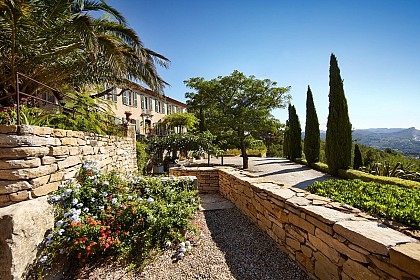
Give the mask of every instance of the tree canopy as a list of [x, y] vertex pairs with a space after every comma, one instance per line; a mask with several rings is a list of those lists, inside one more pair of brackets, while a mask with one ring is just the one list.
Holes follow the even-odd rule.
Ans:
[[[59, 90], [73, 89], [79, 91], [87, 87], [106, 84], [120, 86], [134, 86], [139, 82], [160, 93], [166, 84], [157, 73], [155, 64], [168, 68], [169, 59], [145, 47], [134, 30], [128, 27], [124, 18], [117, 10], [106, 4], [104, 0], [99, 1], [83, 0], [0, 0], [0, 81], [0, 97], [15, 92], [15, 76], [17, 71]], [[20, 89], [26, 93], [33, 94], [40, 86], [29, 80], [20, 81]], [[103, 13], [101, 17], [94, 16]]]
[[314, 103], [313, 99], [312, 92], [308, 85], [306, 105], [306, 120], [305, 129], [304, 150], [305, 156], [307, 161], [309, 165], [315, 163], [319, 161], [320, 149], [320, 136], [319, 123]]
[[243, 168], [248, 168], [248, 157], [246, 153], [247, 138], [252, 137], [258, 139], [268, 130], [274, 119], [270, 112], [276, 108], [284, 108], [290, 98], [289, 91], [291, 87], [278, 87], [276, 82], [266, 79], [258, 79], [254, 76], [248, 76], [236, 70], [228, 76], [220, 76], [211, 80], [206, 80], [201, 77], [191, 78], [183, 83], [196, 92], [186, 92], [187, 104], [190, 112], [195, 114], [201, 122], [199, 126], [201, 131], [209, 130], [213, 134], [217, 136], [219, 140], [224, 140], [241, 150], [243, 158]]

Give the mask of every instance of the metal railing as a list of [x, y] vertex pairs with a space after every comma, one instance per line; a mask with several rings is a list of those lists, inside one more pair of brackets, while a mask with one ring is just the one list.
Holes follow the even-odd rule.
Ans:
[[[0, 101], [12, 97], [15, 99], [16, 105], [17, 121], [17, 125], [21, 125], [21, 98], [25, 97], [25, 98], [34, 100], [48, 104], [58, 107], [64, 110], [68, 110], [74, 112], [72, 113], [77, 113], [82, 114], [74, 108], [69, 108], [59, 103], [62, 100], [68, 99], [73, 101], [77, 101], [77, 99], [72, 97], [67, 94], [63, 93], [56, 89], [47, 85], [28, 76], [24, 74], [17, 72], [15, 78], [16, 79], [15, 83], [16, 91], [13, 93], [7, 95], [0, 98]], [[25, 78], [33, 82], [46, 89], [51, 91], [59, 102], [55, 103], [43, 98], [30, 94], [24, 92], [20, 90], [19, 81], [20, 77]], [[107, 124], [117, 126], [115, 122], [115, 116], [103, 112], [107, 117], [114, 118], [114, 122], [106, 122]], [[61, 99], [57, 98], [57, 95], [61, 96]], [[31, 107], [41, 107], [35, 105]], [[42, 93], [47, 93], [46, 91]]]

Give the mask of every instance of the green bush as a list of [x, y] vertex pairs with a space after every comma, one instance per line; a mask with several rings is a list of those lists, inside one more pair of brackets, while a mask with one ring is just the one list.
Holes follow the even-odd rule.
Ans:
[[241, 151], [238, 149], [227, 149], [229, 150], [225, 151], [224, 156], [239, 156], [241, 155]]
[[420, 182], [419, 182], [392, 177], [378, 176], [367, 173], [361, 171], [349, 169], [350, 170], [340, 170], [339, 169], [338, 174], [341, 178], [348, 179], [359, 179], [363, 181], [370, 182], [374, 182], [384, 184], [392, 184], [397, 185], [401, 187], [414, 188], [420, 188]]
[[360, 180], [329, 180], [321, 183], [317, 182], [307, 188], [310, 192], [329, 197], [333, 200], [353, 206], [376, 216], [399, 222], [412, 227], [416, 229], [420, 229], [420, 189], [416, 188], [402, 188], [396, 185], [382, 184], [371, 182], [364, 182]]
[[147, 145], [140, 142], [136, 142], [136, 154], [138, 171], [142, 174], [145, 174], [145, 170], [147, 163], [148, 158], [147, 157], [146, 147]]
[[56, 216], [55, 227], [45, 240], [46, 252], [44, 256], [39, 259], [40, 263], [53, 263], [59, 256], [84, 262], [103, 256], [115, 256], [120, 260], [131, 262], [140, 266], [151, 250], [158, 250], [164, 246], [165, 242], [181, 242], [186, 229], [191, 228], [188, 219], [197, 211], [198, 201], [197, 192], [190, 180], [178, 180], [174, 179], [133, 177], [124, 180], [119, 174], [103, 174], [91, 163], [85, 163], [81, 170], [78, 180], [71, 180], [60, 186], [58, 190], [49, 196], [49, 202], [54, 205]]
[[265, 157], [266, 155], [267, 150], [265, 149], [247, 149], [247, 155], [251, 157]]

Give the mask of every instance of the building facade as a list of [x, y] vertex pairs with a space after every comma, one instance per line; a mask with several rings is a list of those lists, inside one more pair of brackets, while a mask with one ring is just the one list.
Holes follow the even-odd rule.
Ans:
[[[146, 136], [157, 135], [165, 135], [168, 133], [167, 128], [160, 125], [160, 121], [167, 115], [174, 113], [186, 112], [187, 105], [179, 101], [166, 96], [160, 95], [150, 90], [145, 89], [133, 90], [128, 90], [114, 89], [112, 93], [103, 98], [112, 101], [113, 105], [111, 107], [115, 114], [117, 123], [126, 122], [128, 115], [131, 123], [135, 124], [137, 134]], [[174, 128], [179, 134], [178, 128]]]

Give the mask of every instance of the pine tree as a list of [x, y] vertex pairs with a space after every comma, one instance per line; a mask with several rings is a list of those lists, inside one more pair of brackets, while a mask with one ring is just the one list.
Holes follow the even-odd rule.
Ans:
[[301, 158], [302, 156], [302, 150], [301, 135], [302, 133], [300, 124], [298, 116], [294, 105], [292, 105], [290, 110], [289, 123], [289, 140], [288, 138], [290, 148], [289, 149], [289, 154], [290, 158], [293, 162], [296, 158]]
[[340, 70], [338, 66], [337, 60], [334, 54], [331, 54], [330, 63], [330, 79], [329, 84], [330, 88], [329, 97], [329, 112], [327, 125], [326, 142], [326, 157], [330, 172], [336, 174], [339, 169], [348, 169], [351, 164], [351, 151], [352, 145], [351, 128], [351, 124], [349, 119], [347, 102], [344, 94], [343, 81], [340, 75]]
[[309, 86], [308, 87], [306, 105], [306, 120], [305, 129], [304, 150], [305, 156], [307, 161], [309, 165], [319, 161], [320, 149], [320, 136], [319, 123], [315, 107], [311, 90]]
[[355, 147], [354, 154], [353, 169], [357, 170], [361, 167], [363, 166], [363, 161], [361, 152], [358, 144], [356, 144]]

